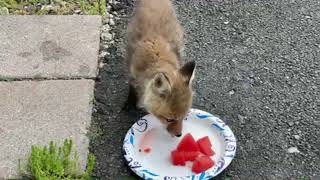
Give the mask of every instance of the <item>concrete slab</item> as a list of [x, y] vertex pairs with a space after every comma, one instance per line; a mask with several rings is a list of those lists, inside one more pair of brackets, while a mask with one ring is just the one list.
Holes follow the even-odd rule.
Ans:
[[78, 150], [82, 167], [85, 164], [89, 141], [86, 135], [91, 119], [94, 81], [90, 80], [74, 80], [70, 81], [54, 80], [49, 81], [30, 81], [8, 82], [0, 82], [0, 145], [0, 179], [13, 177], [17, 176], [18, 170], [18, 159], [26, 159], [30, 152], [31, 145], [46, 145], [52, 140], [61, 142], [66, 138], [72, 138], [74, 141]]
[[101, 16], [0, 16], [0, 76], [12, 78], [32, 78], [36, 77], [55, 78], [90, 77], [96, 77], [99, 43], [99, 39], [101, 20]]

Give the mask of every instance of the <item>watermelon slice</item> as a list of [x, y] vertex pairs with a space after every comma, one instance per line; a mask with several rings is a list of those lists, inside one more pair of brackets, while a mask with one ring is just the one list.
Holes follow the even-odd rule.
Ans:
[[194, 162], [192, 168], [192, 172], [197, 173], [195, 174], [201, 173], [209, 169], [215, 164], [213, 160], [208, 156], [199, 156]]
[[186, 161], [192, 161], [196, 160], [197, 157], [201, 155], [201, 153], [197, 151], [191, 152], [193, 151], [179, 151], [175, 150], [171, 152], [171, 157], [173, 165], [182, 165], [184, 166]]
[[182, 153], [176, 150], [175, 150], [171, 152], [171, 158], [173, 165], [179, 166], [177, 165], [185, 166], [185, 160], [184, 153]]
[[201, 155], [201, 153], [197, 151], [195, 152], [193, 152], [189, 151], [191, 152], [184, 151], [186, 152], [181, 152], [184, 153], [184, 157], [186, 161], [194, 161], [197, 157]]
[[209, 169], [215, 164], [214, 161], [209, 157], [215, 154], [213, 150], [212, 149], [212, 145], [208, 136], [203, 137], [195, 141], [193, 137], [189, 132], [188, 134], [186, 134], [178, 145], [177, 149], [171, 152], [171, 156], [172, 164], [178, 166], [185, 166], [185, 162], [188, 161], [192, 161], [193, 163], [192, 167], [192, 171], [197, 174], [205, 171]]
[[211, 147], [212, 147], [212, 145], [210, 141], [208, 136], [204, 136], [206, 137], [203, 137], [197, 140], [197, 143], [199, 148], [202, 153], [209, 156], [213, 156], [215, 154]]
[[190, 133], [189, 133], [185, 135], [179, 144], [177, 148], [178, 151], [193, 151], [191, 152], [199, 151], [199, 148], [196, 142], [193, 137]]

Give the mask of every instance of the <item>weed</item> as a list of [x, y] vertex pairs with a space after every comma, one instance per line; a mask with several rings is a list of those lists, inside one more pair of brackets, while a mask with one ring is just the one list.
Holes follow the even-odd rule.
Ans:
[[6, 76], [5, 76], [0, 75], [0, 81], [12, 81], [14, 79]]
[[27, 165], [27, 173], [23, 169], [21, 163], [19, 163], [19, 166], [22, 176], [26, 177], [30, 177], [31, 179], [44, 180], [89, 180], [94, 168], [95, 158], [93, 154], [89, 154], [87, 158], [87, 164], [86, 170], [83, 174], [79, 167], [78, 159], [79, 159], [77, 151], [72, 149], [73, 144], [72, 141], [67, 139], [64, 142], [63, 146], [59, 147], [51, 141], [49, 147], [44, 147], [32, 146], [31, 150], [31, 154], [28, 160]]
[[18, 0], [0, 0], [0, 8], [3, 7], [7, 8], [9, 10], [9, 14], [28, 15], [45, 15], [49, 14], [56, 15], [68, 15], [76, 13], [78, 10], [82, 10], [78, 13], [85, 15], [105, 15], [105, 7], [106, 5], [105, 0]]

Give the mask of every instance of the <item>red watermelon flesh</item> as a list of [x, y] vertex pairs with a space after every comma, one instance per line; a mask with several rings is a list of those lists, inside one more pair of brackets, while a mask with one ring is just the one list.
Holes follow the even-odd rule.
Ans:
[[206, 137], [203, 137], [197, 140], [197, 143], [199, 148], [202, 153], [209, 156], [213, 156], [215, 154], [211, 147], [212, 147], [212, 145], [208, 136], [204, 136]]
[[185, 160], [188, 161], [194, 161], [197, 157], [201, 155], [201, 153], [197, 151], [198, 152], [189, 152], [185, 151], [187, 152], [181, 152], [184, 153]]
[[187, 161], [194, 161], [197, 157], [201, 155], [201, 153], [199, 152], [194, 152], [180, 151], [174, 150], [173, 152], [172, 150], [171, 156], [173, 164], [184, 165], [184, 162]]
[[199, 148], [196, 142], [193, 137], [190, 133], [189, 133], [185, 135], [179, 144], [177, 148], [178, 151], [191, 151], [196, 152], [194, 151], [199, 151]]
[[185, 161], [184, 154], [176, 150], [175, 150], [171, 152], [171, 158], [173, 165], [177, 165], [176, 166], [178, 165], [185, 166]]
[[205, 171], [209, 169], [215, 164], [213, 160], [208, 156], [200, 156], [193, 162], [192, 171], [193, 172], [197, 174]]

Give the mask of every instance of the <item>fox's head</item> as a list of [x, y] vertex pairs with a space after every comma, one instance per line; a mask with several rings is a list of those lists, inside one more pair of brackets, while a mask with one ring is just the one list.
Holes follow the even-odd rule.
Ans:
[[154, 115], [163, 123], [167, 125], [167, 129], [170, 134], [177, 137], [181, 136], [181, 133], [183, 124], [183, 120], [186, 116], [191, 106], [192, 102], [192, 81], [194, 76], [195, 66], [195, 62], [189, 62], [175, 72], [157, 72], [149, 83], [145, 92], [144, 103], [146, 110]]

